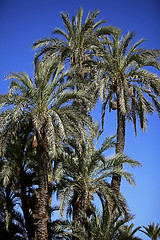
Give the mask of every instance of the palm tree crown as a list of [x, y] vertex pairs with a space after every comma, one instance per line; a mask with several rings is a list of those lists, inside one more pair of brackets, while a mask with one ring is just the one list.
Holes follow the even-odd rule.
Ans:
[[[121, 31], [118, 31], [112, 35], [112, 38], [107, 37], [104, 41], [97, 41], [97, 48], [99, 48], [99, 55], [101, 60], [99, 64], [100, 72], [102, 77], [100, 80], [100, 96], [104, 99], [103, 110], [102, 123], [104, 120], [104, 116], [106, 107], [109, 102], [110, 111], [111, 109], [115, 110], [119, 108], [122, 115], [125, 115], [125, 117], [133, 122], [136, 135], [136, 118], [139, 117], [140, 121], [141, 129], [145, 131], [146, 125], [146, 113], [150, 113], [150, 114], [154, 112], [154, 105], [159, 114], [160, 110], [159, 98], [160, 88], [160, 80], [158, 76], [145, 68], [150, 66], [160, 70], [160, 63], [158, 59], [160, 55], [160, 51], [156, 49], [151, 50], [144, 48], [139, 48], [139, 45], [145, 41], [143, 38], [131, 46], [131, 42], [135, 35], [132, 31], [131, 33], [128, 32], [126, 36], [121, 36]], [[153, 105], [149, 100], [150, 97], [153, 101]]]
[[154, 221], [152, 224], [151, 222], [148, 226], [148, 227], [143, 226], [145, 230], [146, 231], [143, 230], [139, 230], [144, 233], [153, 240], [157, 240], [157, 238], [160, 238], [160, 228], [158, 223], [155, 225]]
[[[71, 86], [71, 82], [66, 84], [62, 84], [62, 80], [64, 76], [62, 73], [63, 69], [63, 65], [58, 66], [58, 68], [52, 64], [44, 66], [42, 62], [36, 62], [35, 67], [34, 81], [25, 73], [13, 73], [6, 78], [9, 79], [13, 79], [10, 85], [10, 89], [8, 93], [0, 96], [1, 107], [14, 106], [6, 110], [2, 111], [1, 116], [1, 127], [5, 128], [11, 120], [18, 120], [20, 116], [29, 115], [33, 124], [35, 130], [39, 136], [42, 141], [42, 128], [45, 127], [46, 134], [54, 156], [56, 150], [56, 146], [60, 145], [62, 140], [65, 136], [71, 135], [71, 132], [77, 135], [77, 137], [81, 135], [79, 128], [81, 121], [85, 122], [85, 124], [89, 125], [90, 118], [85, 115], [87, 113], [82, 112], [78, 114], [78, 109], [75, 109], [76, 113], [73, 111], [71, 101], [77, 98], [79, 99], [82, 98], [86, 95], [80, 91], [78, 95], [75, 91], [69, 90]], [[75, 129], [72, 132], [72, 126]], [[66, 103], [70, 103], [67, 106]]]
[[135, 234], [141, 227], [138, 227], [133, 230], [134, 225], [132, 222], [132, 224], [128, 226], [126, 225], [121, 226], [118, 233], [117, 240], [142, 240], [138, 237], [134, 236]]
[[110, 34], [116, 29], [112, 26], [104, 27], [99, 27], [106, 21], [102, 20], [95, 22], [95, 20], [99, 13], [98, 11], [89, 12], [84, 22], [83, 19], [83, 9], [79, 7], [76, 17], [72, 17], [71, 21], [68, 12], [60, 14], [64, 24], [65, 30], [58, 28], [54, 28], [53, 34], [58, 34], [59, 36], [58, 38], [54, 37], [55, 38], [45, 38], [41, 40], [36, 41], [33, 45], [34, 49], [38, 49], [40, 51], [36, 57], [43, 55], [43, 59], [53, 60], [51, 58], [57, 56], [60, 60], [70, 64], [70, 67], [75, 68], [73, 69], [82, 74], [82, 65], [85, 60], [92, 58], [93, 54], [94, 44], [94, 40], [99, 37], [103, 35]]

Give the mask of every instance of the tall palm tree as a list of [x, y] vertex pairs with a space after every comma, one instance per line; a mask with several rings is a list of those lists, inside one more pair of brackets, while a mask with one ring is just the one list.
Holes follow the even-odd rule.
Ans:
[[148, 226], [148, 227], [143, 226], [143, 229], [144, 227], [145, 231], [143, 230], [139, 230], [144, 233], [153, 240], [158, 240], [156, 239], [160, 238], [160, 227], [158, 223], [155, 225], [154, 221], [152, 224], [151, 222]]
[[33, 81], [26, 73], [12, 73], [6, 78], [11, 80], [9, 92], [0, 96], [0, 104], [2, 108], [0, 115], [0, 129], [5, 130], [12, 121], [16, 122], [19, 118], [22, 119], [26, 117], [29, 117], [34, 129], [34, 136], [33, 147], [35, 148], [38, 167], [38, 182], [39, 186], [35, 191], [37, 200], [35, 214], [34, 214], [37, 239], [47, 239], [47, 228], [48, 216], [47, 212], [49, 199], [48, 198], [48, 175], [51, 170], [51, 163], [48, 149], [50, 149], [50, 154], [55, 158], [57, 150], [61, 150], [61, 144], [66, 135], [69, 136], [73, 135], [77, 138], [81, 137], [84, 131], [82, 121], [87, 126], [90, 122], [90, 118], [87, 114], [76, 107], [76, 105], [72, 106], [72, 99], [81, 99], [85, 96], [83, 92], [78, 93], [70, 89], [72, 83], [62, 84], [63, 76], [62, 72], [64, 67], [60, 64], [57, 68], [57, 63], [45, 64], [37, 61], [35, 64], [34, 79]]
[[[135, 133], [137, 135], [136, 124], [137, 117], [140, 121], [140, 126], [142, 130], [145, 130], [147, 121], [146, 114], [151, 114], [156, 110], [160, 114], [159, 92], [160, 94], [160, 79], [158, 75], [149, 71], [147, 67], [151, 67], [160, 70], [160, 63], [159, 61], [160, 51], [155, 49], [150, 50], [145, 48], [139, 48], [139, 45], [145, 41], [143, 38], [135, 43], [136, 44], [130, 45], [135, 35], [133, 32], [129, 33], [129, 31], [126, 36], [121, 36], [121, 31], [117, 31], [116, 33], [113, 33], [112, 37], [108, 37], [101, 41], [97, 41], [97, 49], [99, 49], [99, 59], [95, 62], [97, 74], [95, 76], [96, 84], [99, 88], [99, 95], [103, 98], [102, 119], [102, 125], [103, 127], [106, 108], [108, 105], [110, 110], [116, 110], [117, 114], [117, 134], [116, 153], [123, 153], [125, 145], [125, 138], [126, 120], [133, 122]], [[115, 174], [112, 179], [112, 188], [119, 192], [120, 190], [121, 177]], [[122, 168], [122, 164], [117, 167]]]
[[117, 173], [127, 179], [131, 184], [135, 182], [132, 177], [128, 172], [120, 170], [113, 169], [114, 165], [125, 163], [133, 165], [139, 165], [139, 163], [125, 156], [121, 156], [117, 155], [110, 158], [106, 158], [103, 154], [107, 150], [114, 146], [113, 137], [107, 138], [106, 139], [99, 149], [96, 149], [95, 140], [96, 140], [97, 130], [94, 131], [96, 132], [92, 132], [89, 138], [84, 142], [79, 143], [72, 139], [69, 142], [69, 146], [66, 146], [66, 151], [62, 154], [61, 158], [63, 159], [55, 171], [55, 180], [57, 183], [58, 193], [58, 197], [60, 200], [60, 214], [67, 206], [67, 212], [72, 213], [73, 219], [74, 224], [85, 228], [86, 218], [90, 217], [93, 213], [94, 209], [93, 204], [93, 199], [95, 194], [97, 195], [102, 203], [103, 209], [108, 212], [108, 215], [111, 214], [108, 207], [110, 199], [113, 198], [117, 208], [121, 212], [125, 211], [125, 207], [124, 200], [120, 193], [118, 195], [115, 191], [111, 189], [110, 185], [107, 181], [112, 175]]
[[[58, 34], [59, 38], [55, 37], [45, 38], [37, 41], [33, 44], [33, 48], [37, 50], [38, 48], [38, 53], [36, 56], [36, 58], [43, 56], [43, 60], [45, 59], [52, 61], [54, 56], [58, 56], [59, 60], [66, 63], [72, 68], [74, 68], [74, 75], [83, 81], [84, 81], [85, 75], [89, 70], [83, 66], [84, 61], [88, 59], [92, 59], [93, 56], [95, 56], [94, 49], [94, 41], [95, 39], [107, 34], [111, 34], [117, 29], [111, 26], [103, 27], [101, 25], [106, 22], [103, 20], [95, 21], [100, 11], [95, 11], [89, 12], [85, 20], [83, 22], [83, 9], [79, 7], [76, 17], [73, 16], [71, 20], [68, 12], [60, 14], [64, 24], [65, 30], [58, 28], [54, 28], [53, 35]], [[73, 72], [70, 76], [70, 78], [73, 74]]]

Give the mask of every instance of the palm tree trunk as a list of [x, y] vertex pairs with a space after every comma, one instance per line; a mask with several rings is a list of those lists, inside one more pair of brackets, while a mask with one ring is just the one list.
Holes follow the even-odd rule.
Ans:
[[[116, 154], [123, 154], [125, 145], [125, 117], [122, 113], [120, 109], [118, 107], [117, 112], [117, 133], [116, 150]], [[118, 175], [114, 175], [112, 178], [112, 184], [111, 182], [112, 189], [116, 190], [118, 193], [120, 190], [121, 178], [122, 177]], [[118, 166], [115, 167], [119, 169], [122, 169], [122, 165], [120, 165]]]
[[[122, 154], [124, 153], [125, 141], [125, 116], [122, 112], [120, 108], [119, 100], [118, 100], [117, 101], [117, 133], [116, 150], [116, 154]], [[120, 175], [113, 175], [112, 177], [111, 186], [112, 190], [116, 191], [117, 193], [117, 195], [120, 191], [121, 177]], [[115, 211], [113, 211], [114, 207], [114, 203], [115, 202], [111, 201], [111, 208], [110, 206], [111, 214], [111, 219], [113, 220], [115, 215]], [[115, 169], [122, 169], [123, 167], [121, 163], [119, 166], [115, 166]], [[117, 98], [118, 99], [118, 96]]]
[[36, 192], [37, 201], [36, 206], [36, 210], [34, 215], [35, 221], [36, 236], [36, 240], [47, 240], [48, 238], [47, 221], [48, 223], [49, 217], [47, 213], [49, 203], [48, 194], [48, 170], [49, 156], [47, 151], [45, 148], [45, 146], [42, 146], [41, 141], [38, 141], [37, 153], [38, 161], [38, 177], [39, 187]]
[[[73, 204], [73, 221], [75, 228], [79, 227], [81, 228], [85, 227], [85, 216], [87, 209], [87, 199], [86, 192], [82, 190], [82, 192], [80, 198], [78, 194], [75, 190]], [[72, 237], [72, 240], [77, 240], [78, 238], [76, 237]]]
[[73, 222], [75, 226], [76, 224], [81, 222], [80, 212], [82, 207], [81, 206], [81, 202], [79, 198], [78, 200], [78, 192], [76, 191], [74, 191], [73, 204], [72, 202], [73, 210]]

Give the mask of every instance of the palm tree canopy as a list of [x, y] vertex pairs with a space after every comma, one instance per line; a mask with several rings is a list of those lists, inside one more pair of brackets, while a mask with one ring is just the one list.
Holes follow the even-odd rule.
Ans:
[[157, 238], [160, 238], [160, 227], [158, 223], [155, 225], [154, 221], [152, 224], [151, 222], [148, 226], [148, 227], [143, 226], [143, 229], [144, 227], [145, 231], [143, 230], [139, 230], [144, 233], [153, 240], [157, 240]]
[[78, 67], [82, 65], [83, 61], [91, 57], [91, 51], [94, 47], [93, 48], [94, 39], [103, 35], [110, 34], [115, 31], [115, 28], [111, 26], [105, 27], [101, 27], [99, 26], [106, 22], [103, 20], [95, 21], [100, 11], [95, 11], [89, 12], [85, 20], [83, 22], [83, 9], [79, 7], [76, 17], [74, 17], [70, 20], [68, 12], [60, 14], [64, 24], [65, 30], [58, 28], [54, 28], [53, 34], [57, 34], [61, 37], [58, 38], [54, 37], [46, 38], [36, 41], [33, 45], [34, 49], [39, 49], [39, 54], [36, 56], [38, 57], [42, 55], [44, 59], [52, 59], [52, 56], [58, 55], [62, 61], [66, 60], [65, 61], [70, 63], [72, 67], [78, 65]]
[[[117, 200], [116, 204], [124, 203], [123, 198], [121, 194], [117, 195], [111, 190], [110, 185], [107, 181], [113, 174], [119, 174], [132, 184], [134, 184], [133, 176], [124, 170], [116, 169], [115, 171], [112, 166], [119, 165], [119, 162], [128, 164], [131, 166], [139, 165], [138, 162], [133, 160], [126, 156], [118, 155], [107, 158], [104, 156], [104, 152], [109, 149], [115, 146], [113, 139], [115, 137], [110, 137], [106, 139], [99, 149], [96, 149], [95, 140], [96, 140], [97, 130], [94, 130], [91, 134], [89, 138], [84, 142], [78, 143], [73, 139], [69, 140], [69, 144], [65, 148], [66, 152], [61, 155], [61, 160], [59, 164], [55, 170], [55, 180], [57, 184], [58, 188], [58, 197], [60, 200], [60, 212], [62, 213], [66, 206], [68, 207], [68, 211], [70, 212], [72, 202], [74, 201], [74, 192], [79, 193], [75, 200], [76, 201], [82, 198], [86, 197], [88, 202], [87, 204], [92, 205], [91, 200], [93, 199], [94, 193], [98, 195], [102, 201], [102, 204], [104, 204], [103, 199], [105, 198], [108, 202], [111, 196]], [[121, 205], [119, 208], [122, 211]]]
[[87, 100], [87, 94], [85, 97], [85, 92], [79, 91], [79, 93], [71, 89], [73, 82], [63, 83], [63, 79], [65, 75], [62, 72], [64, 68], [62, 64], [57, 67], [57, 63], [53, 64], [47, 64], [45, 65], [41, 62], [36, 62], [35, 66], [34, 79], [33, 81], [26, 73], [12, 73], [8, 75], [7, 79], [11, 79], [9, 92], [0, 96], [0, 106], [2, 109], [0, 116], [0, 129], [4, 131], [7, 127], [12, 121], [16, 122], [18, 119], [29, 118], [32, 122], [35, 130], [40, 135], [42, 134], [41, 130], [43, 126], [47, 125], [46, 130], [47, 137], [51, 147], [54, 155], [56, 150], [56, 146], [60, 146], [62, 141], [66, 135], [70, 136], [74, 133], [78, 137], [80, 137], [82, 132], [84, 132], [82, 128], [82, 121], [87, 127], [91, 121], [91, 119], [87, 113], [81, 109], [77, 107], [72, 105], [72, 100], [78, 99], [76, 100], [79, 101], [85, 98], [90, 105], [90, 99]]
[[[115, 32], [117, 33], [113, 33], [112, 37], [108, 37], [101, 41], [97, 40], [97, 50], [99, 47], [99, 59], [96, 64], [97, 66], [97, 83], [99, 87], [99, 91], [100, 95], [104, 101], [103, 106], [102, 125], [104, 120], [106, 106], [109, 104], [110, 110], [114, 108], [114, 100], [119, 105], [115, 107], [116, 110], [118, 106], [122, 113], [129, 121], [133, 121], [136, 134], [136, 118], [139, 117], [140, 121], [141, 129], [145, 131], [146, 125], [146, 113], [150, 114], [154, 112], [154, 106], [158, 113], [160, 113], [160, 104], [159, 100], [160, 88], [160, 79], [158, 75], [154, 73], [150, 72], [148, 67], [152, 67], [156, 69], [160, 70], [160, 63], [159, 59], [160, 55], [160, 51], [156, 49], [139, 48], [139, 45], [146, 40], [142, 39], [131, 45], [131, 43], [136, 34], [128, 32], [126, 36], [122, 36], [120, 31]], [[151, 99], [153, 103], [149, 102], [149, 98]]]
[[117, 240], [141, 240], [141, 239], [135, 236], [134, 237], [135, 233], [142, 227], [138, 227], [133, 230], [134, 225], [132, 222], [132, 224], [128, 226], [126, 225], [121, 226], [119, 229], [118, 233]]

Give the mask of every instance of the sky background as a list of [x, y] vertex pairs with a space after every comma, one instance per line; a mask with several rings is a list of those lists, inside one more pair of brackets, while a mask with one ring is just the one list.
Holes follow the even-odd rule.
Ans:
[[[122, 28], [124, 35], [129, 31], [136, 31], [135, 41], [144, 38], [148, 40], [142, 46], [149, 48], [160, 48], [160, 0], [154, 0], [91, 0], [61, 0], [57, 1], [51, 0], [0, 0], [0, 28], [1, 32], [0, 43], [0, 94], [5, 93], [8, 89], [9, 82], [4, 80], [5, 75], [12, 71], [26, 71], [31, 77], [33, 73], [32, 63], [34, 58], [34, 52], [32, 49], [32, 43], [41, 38], [51, 36], [52, 30], [56, 27], [63, 28], [63, 24], [59, 14], [68, 10], [70, 16], [75, 16], [78, 9], [81, 5], [84, 10], [84, 20], [89, 10], [101, 10], [97, 20], [102, 19], [107, 20], [107, 25], [111, 25]], [[133, 221], [136, 227], [146, 225], [153, 221], [160, 223], [160, 145], [160, 122], [158, 118], [158, 113], [148, 117], [148, 127], [147, 132], [143, 133], [139, 130], [137, 139], [134, 135], [133, 126], [129, 123], [127, 124], [126, 135], [126, 142], [125, 153], [142, 163], [142, 168], [129, 169], [134, 175], [136, 182], [136, 187], [132, 187], [123, 180], [121, 190], [126, 199], [131, 212], [135, 217]], [[111, 113], [106, 112], [105, 123], [103, 137], [116, 133], [116, 117], [115, 112]], [[101, 115], [101, 105], [99, 104], [93, 114], [94, 118], [100, 123]], [[149, 239], [143, 233], [135, 234], [144, 239]]]

